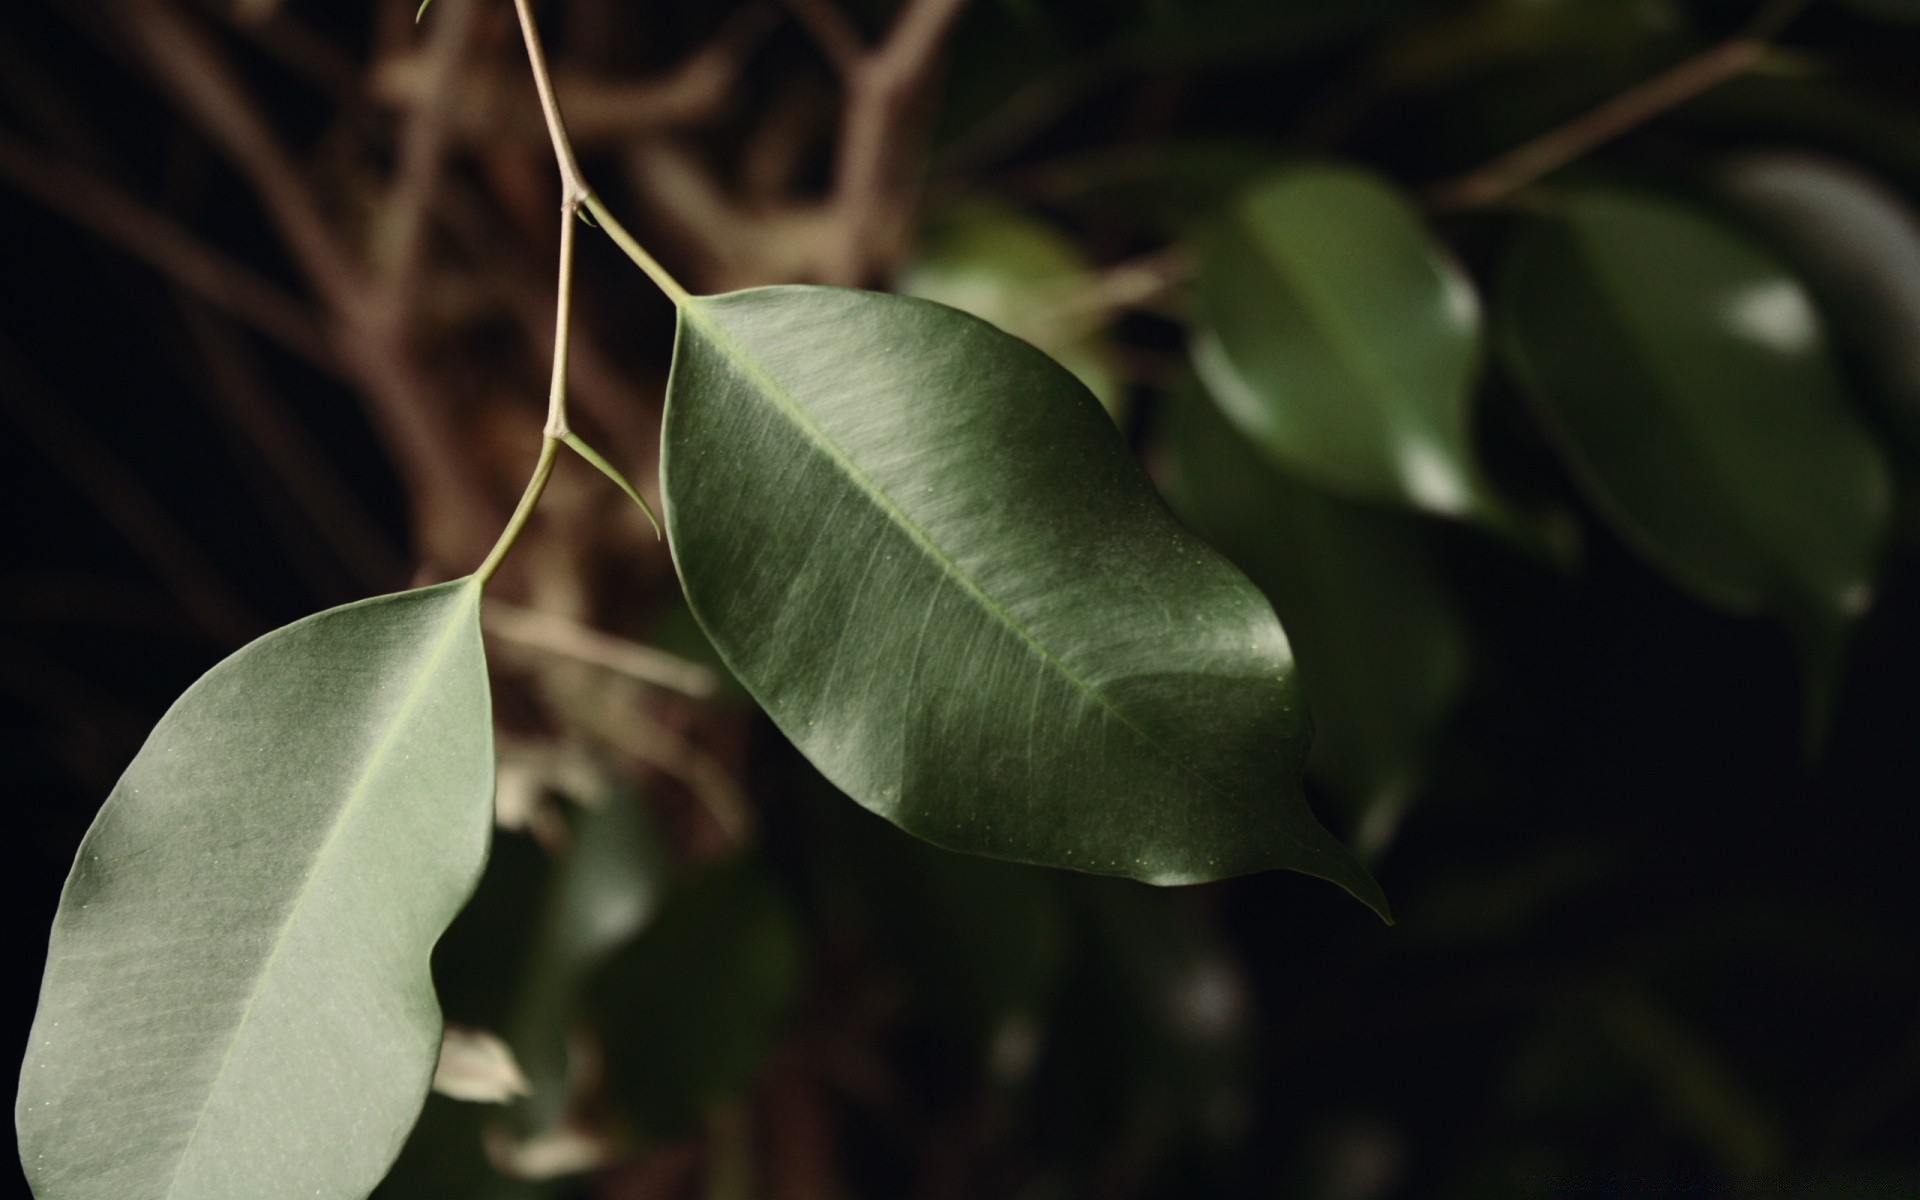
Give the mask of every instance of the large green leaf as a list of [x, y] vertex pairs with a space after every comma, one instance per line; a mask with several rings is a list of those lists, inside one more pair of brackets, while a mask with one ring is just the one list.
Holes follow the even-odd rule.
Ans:
[[1532, 221], [1511, 248], [1501, 294], [1506, 357], [1558, 438], [1578, 481], [1623, 537], [1680, 584], [1707, 602], [1734, 612], [1766, 612], [1793, 627], [1818, 685], [1836, 668], [1841, 631], [1870, 603], [1875, 558], [1889, 514], [1890, 486], [1879, 452], [1849, 407], [1821, 322], [1803, 286], [1764, 248], [1690, 208], [1646, 195], [1589, 189], [1564, 195], [1554, 215]]
[[382, 1178], [421, 1108], [437, 1058], [442, 1023], [427, 968], [432, 945], [477, 883], [491, 830], [492, 734], [475, 583], [465, 580], [336, 608], [262, 637], [210, 670], [161, 719], [83, 840], [56, 919], [17, 1109], [22, 1159], [39, 1200], [258, 1200], [262, 1197], [363, 1197]]
[[1357, 168], [1302, 165], [1242, 191], [1196, 238], [1198, 304], [1192, 342], [1195, 365], [1227, 415], [1277, 464], [1337, 494], [1455, 516], [1496, 512], [1473, 461], [1470, 400], [1481, 357], [1481, 310], [1472, 285], [1425, 228], [1411, 204], [1389, 184]]
[[1182, 389], [1170, 398], [1166, 437], [1169, 494], [1180, 514], [1243, 569], [1271, 598], [1289, 633], [1316, 725], [1309, 769], [1360, 811], [1357, 840], [1363, 855], [1383, 849], [1425, 773], [1429, 756], [1466, 683], [1470, 649], [1464, 615], [1442, 575], [1429, 523], [1412, 514], [1350, 503], [1307, 486], [1261, 457], [1196, 389]]
[[1090, 393], [1044, 354], [976, 319], [932, 302], [846, 290], [784, 286], [684, 303], [664, 432], [662, 474], [670, 539], [691, 606], [730, 667], [821, 773], [865, 806], [929, 841], [970, 852], [1176, 884], [1283, 866], [1331, 879], [1380, 909], [1377, 885], [1313, 818], [1298, 787], [1308, 728], [1285, 637], [1267, 602], [1244, 577], [1171, 518]]

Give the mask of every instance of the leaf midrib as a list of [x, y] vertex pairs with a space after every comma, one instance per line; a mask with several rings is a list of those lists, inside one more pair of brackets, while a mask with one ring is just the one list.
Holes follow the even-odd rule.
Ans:
[[[420, 666], [360, 775], [356, 778], [339, 813], [314, 856], [302, 886], [279, 929], [271, 949], [256, 978], [240, 1017], [233, 1027], [226, 1050], [171, 1173], [163, 1200], [172, 1200], [178, 1181], [214, 1098], [220, 1090], [239, 1043], [293, 928], [311, 894], [333, 847], [363, 804], [373, 780], [378, 776], [398, 742], [398, 731], [405, 727], [426, 693], [426, 681], [431, 678], [451, 647], [461, 624], [461, 610], [456, 607]], [[470, 579], [463, 586], [474, 590], [477, 604], [477, 585]]]
[[[703, 300], [697, 298], [680, 309], [731, 361], [760, 385], [760, 390], [773, 399], [779, 409], [935, 566], [1043, 661], [1149, 747], [1209, 791], [1231, 800], [1232, 794], [1198, 772], [1180, 756], [1131, 721], [1096, 688], [1082, 678], [979, 585], [903, 510], [870, 478], [762, 365], [728, 334], [722, 325], [699, 308]], [[1333, 859], [1280, 824], [1277, 829], [1311, 856]]]

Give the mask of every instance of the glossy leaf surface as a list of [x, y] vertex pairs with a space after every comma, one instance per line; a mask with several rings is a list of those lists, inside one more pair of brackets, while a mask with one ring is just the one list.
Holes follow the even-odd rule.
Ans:
[[1424, 227], [1412, 205], [1392, 187], [1362, 170], [1341, 167], [1298, 167], [1246, 189], [1197, 237], [1196, 317], [1192, 340], [1195, 365], [1227, 415], [1274, 462], [1335, 493], [1455, 516], [1491, 510], [1473, 462], [1469, 401], [1481, 358], [1481, 311], [1471, 284]]
[[364, 1197], [384, 1174], [420, 1110], [440, 1047], [441, 1019], [428, 971], [429, 952], [480, 876], [491, 828], [492, 734], [475, 584], [466, 580], [336, 608], [262, 637], [212, 669], [174, 704], [130, 765], [82, 844], [57, 917], [17, 1110], [23, 1160], [39, 1200], [256, 1200], [260, 1197]]
[[1364, 854], [1382, 847], [1426, 771], [1427, 760], [1466, 683], [1470, 647], [1463, 613], [1442, 574], [1430, 533], [1416, 516], [1344, 501], [1308, 486], [1263, 459], [1196, 388], [1172, 396], [1166, 432], [1170, 495], [1179, 513], [1234, 561], [1270, 596], [1288, 631], [1317, 727], [1309, 769], [1360, 812], [1358, 842]]
[[692, 301], [684, 309], [665, 425], [663, 474], [670, 539], [691, 606], [730, 667], [822, 774], [858, 801], [919, 836], [954, 849], [1176, 884], [1283, 866], [1331, 879], [1380, 908], [1378, 888], [1308, 812], [1297, 783], [1308, 732], [1285, 638], [1266, 601], [1244, 577], [1171, 518], [1090, 393], [1044, 354], [978, 320], [928, 301], [835, 289], [772, 288]]
[[1688, 208], [1647, 196], [1589, 190], [1568, 195], [1556, 217], [1534, 221], [1513, 245], [1503, 281], [1504, 349], [1516, 375], [1540, 406], [1582, 486], [1620, 534], [1671, 577], [1703, 600], [1734, 612], [1769, 612], [1793, 624], [1816, 671], [1829, 667], [1837, 631], [1869, 604], [1875, 555], [1888, 517], [1890, 485], [1878, 451], [1850, 409], [1818, 315], [1804, 287], [1762, 246]]

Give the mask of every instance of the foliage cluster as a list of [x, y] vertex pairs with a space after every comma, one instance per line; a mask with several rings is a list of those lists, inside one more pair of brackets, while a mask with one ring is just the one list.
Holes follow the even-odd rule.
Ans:
[[[1907, 1170], [1920, 1077], [1897, 1055], [1920, 971], [1897, 805], [1916, 777], [1912, 486], [1920, 460], [1920, 166], [1910, 6], [1389, 0], [1006, 0], [558, 9], [554, 84], [531, 34], [543, 131], [505, 5], [437, 0], [419, 34], [383, 13], [361, 80], [385, 116], [336, 96], [347, 17], [268, 3], [203, 16], [161, 0], [63, 14], [140, 65], [231, 170], [204, 187], [204, 217], [256, 199], [269, 222], [221, 247], [133, 199], [144, 163], [79, 152], [88, 118], [25, 86], [42, 145], [0, 134], [0, 176], [159, 269], [223, 411], [329, 575], [398, 586], [368, 495], [291, 434], [341, 393], [361, 395], [398, 476], [422, 587], [334, 608], [247, 643], [194, 684], [151, 732], [82, 845], [63, 897], [18, 1101], [23, 1162], [40, 1198], [624, 1196], [1486, 1194], [1629, 1170], [1778, 1178]], [[210, 642], [235, 642], [248, 612], [95, 436], [47, 403], [8, 409], [120, 528]], [[526, 299], [554, 244], [538, 164], [549, 132], [561, 167], [558, 304]], [[314, 130], [313, 109], [246, 78], [295, 65], [335, 104], [295, 155], [275, 127]], [[670, 380], [660, 305], [601, 269], [610, 239], [661, 288], [677, 317]], [[519, 508], [500, 505], [496, 442], [541, 449]], [[1331, 879], [1399, 926], [1280, 876], [1191, 885], [1278, 867]], [[681, 47], [682, 65], [637, 86], [614, 49]], [[527, 415], [528, 366], [555, 349], [545, 430]], [[650, 539], [656, 494], [673, 563]]]

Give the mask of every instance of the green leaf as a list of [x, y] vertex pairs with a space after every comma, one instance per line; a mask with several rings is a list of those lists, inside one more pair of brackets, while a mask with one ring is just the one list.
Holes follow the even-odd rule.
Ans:
[[1332, 880], [1382, 910], [1378, 886], [1309, 813], [1297, 781], [1309, 734], [1285, 637], [1265, 600], [1237, 571], [1172, 520], [1090, 393], [1040, 352], [976, 319], [931, 302], [840, 289], [780, 287], [694, 300], [684, 304], [662, 443], [669, 538], [692, 609], [735, 674], [822, 774], [862, 804], [918, 836], [953, 849], [1176, 884], [1283, 866]]
[[[1185, 902], [1189, 897], [1150, 890], [1121, 880], [1076, 878], [1065, 889], [1078, 920], [1085, 973], [1065, 990], [1068, 1006], [1057, 1028], [1059, 1056], [1080, 1066], [1091, 1078], [1076, 1090], [1098, 1109], [1092, 1132], [1103, 1147], [1110, 1145], [1113, 1128], [1135, 1131], [1140, 1143], [1128, 1151], [1144, 1168], [1187, 1147], [1224, 1149], [1247, 1135], [1255, 1116], [1259, 1029], [1254, 990], [1243, 965], [1206, 910]], [[1199, 1194], [1224, 1194], [1227, 1181], [1214, 1179]], [[1206, 1160], [1173, 1159], [1188, 1169]]]
[[1479, 479], [1471, 443], [1471, 394], [1481, 361], [1481, 310], [1471, 283], [1425, 229], [1418, 214], [1397, 190], [1366, 172], [1343, 166], [1305, 166], [1286, 171], [1241, 193], [1220, 218], [1197, 235], [1197, 310], [1192, 346], [1196, 368], [1228, 416], [1276, 464], [1339, 495], [1456, 516], [1497, 512]]
[[1830, 321], [1835, 341], [1857, 362], [1887, 424], [1910, 455], [1920, 460], [1920, 216], [1897, 190], [1846, 162], [1816, 154], [1775, 152], [1741, 155], [1718, 172], [1719, 183], [1734, 207], [1751, 220], [1804, 278]]
[[42, 1200], [256, 1200], [260, 1197], [364, 1197], [382, 1177], [422, 1107], [439, 1049], [441, 1021], [427, 967], [433, 944], [477, 883], [491, 831], [492, 734], [475, 583], [464, 580], [333, 609], [262, 637], [210, 670], [164, 716], [109, 798], [81, 846], [57, 916], [17, 1108], [23, 1165]]
[[1072, 242], [1044, 222], [1020, 213], [978, 206], [953, 211], [934, 226], [917, 258], [898, 283], [899, 292], [936, 301], [975, 315], [1046, 352], [1085, 384], [1117, 420], [1122, 416], [1125, 395], [1114, 365], [1114, 350], [1104, 328], [1113, 313], [1080, 308], [1093, 279], [1092, 265]]
[[1818, 315], [1802, 284], [1761, 246], [1687, 207], [1646, 195], [1588, 189], [1564, 195], [1555, 216], [1532, 221], [1511, 247], [1501, 294], [1503, 349], [1514, 373], [1536, 401], [1584, 491], [1619, 534], [1669, 577], [1705, 602], [1735, 613], [1765, 613], [1784, 619], [1797, 635], [1817, 691], [1827, 690], [1837, 669], [1842, 632], [1871, 602], [1874, 561], [1890, 514], [1890, 484], [1879, 452], [1850, 409]]
[[[815, 833], [808, 855], [825, 907], [899, 973], [909, 992], [912, 1006], [932, 1023], [986, 1054], [995, 1078], [1012, 1083], [1031, 1069], [1040, 1046], [1036, 1035], [1058, 989], [1070, 944], [1053, 871], [945, 851], [915, 839], [852, 804], [807, 804]], [[831, 787], [809, 769], [796, 791], [806, 798], [831, 796]]]
[[1267, 592], [1288, 631], [1317, 728], [1309, 768], [1359, 811], [1357, 842], [1364, 856], [1382, 850], [1427, 771], [1427, 761], [1466, 684], [1470, 645], [1464, 617], [1441, 571], [1431, 530], [1412, 514], [1350, 503], [1315, 490], [1268, 463], [1196, 389], [1181, 389], [1170, 400], [1166, 443], [1174, 509]]
[[523, 1130], [543, 1131], [556, 1126], [565, 1114], [569, 1079], [568, 1039], [581, 1015], [582, 993], [591, 974], [649, 924], [660, 904], [667, 871], [667, 852], [641, 798], [610, 785], [576, 821], [565, 858], [543, 903], [538, 934], [521, 980], [514, 1016], [507, 1026], [508, 1038], [534, 1090], [515, 1116]]
[[736, 1096], [758, 1076], [783, 1033], [802, 984], [801, 930], [788, 900], [762, 867], [749, 860], [719, 865], [671, 892], [650, 928], [610, 960], [589, 988], [590, 1004], [602, 1033], [609, 1087], [627, 1107], [644, 1136], [674, 1136]]

